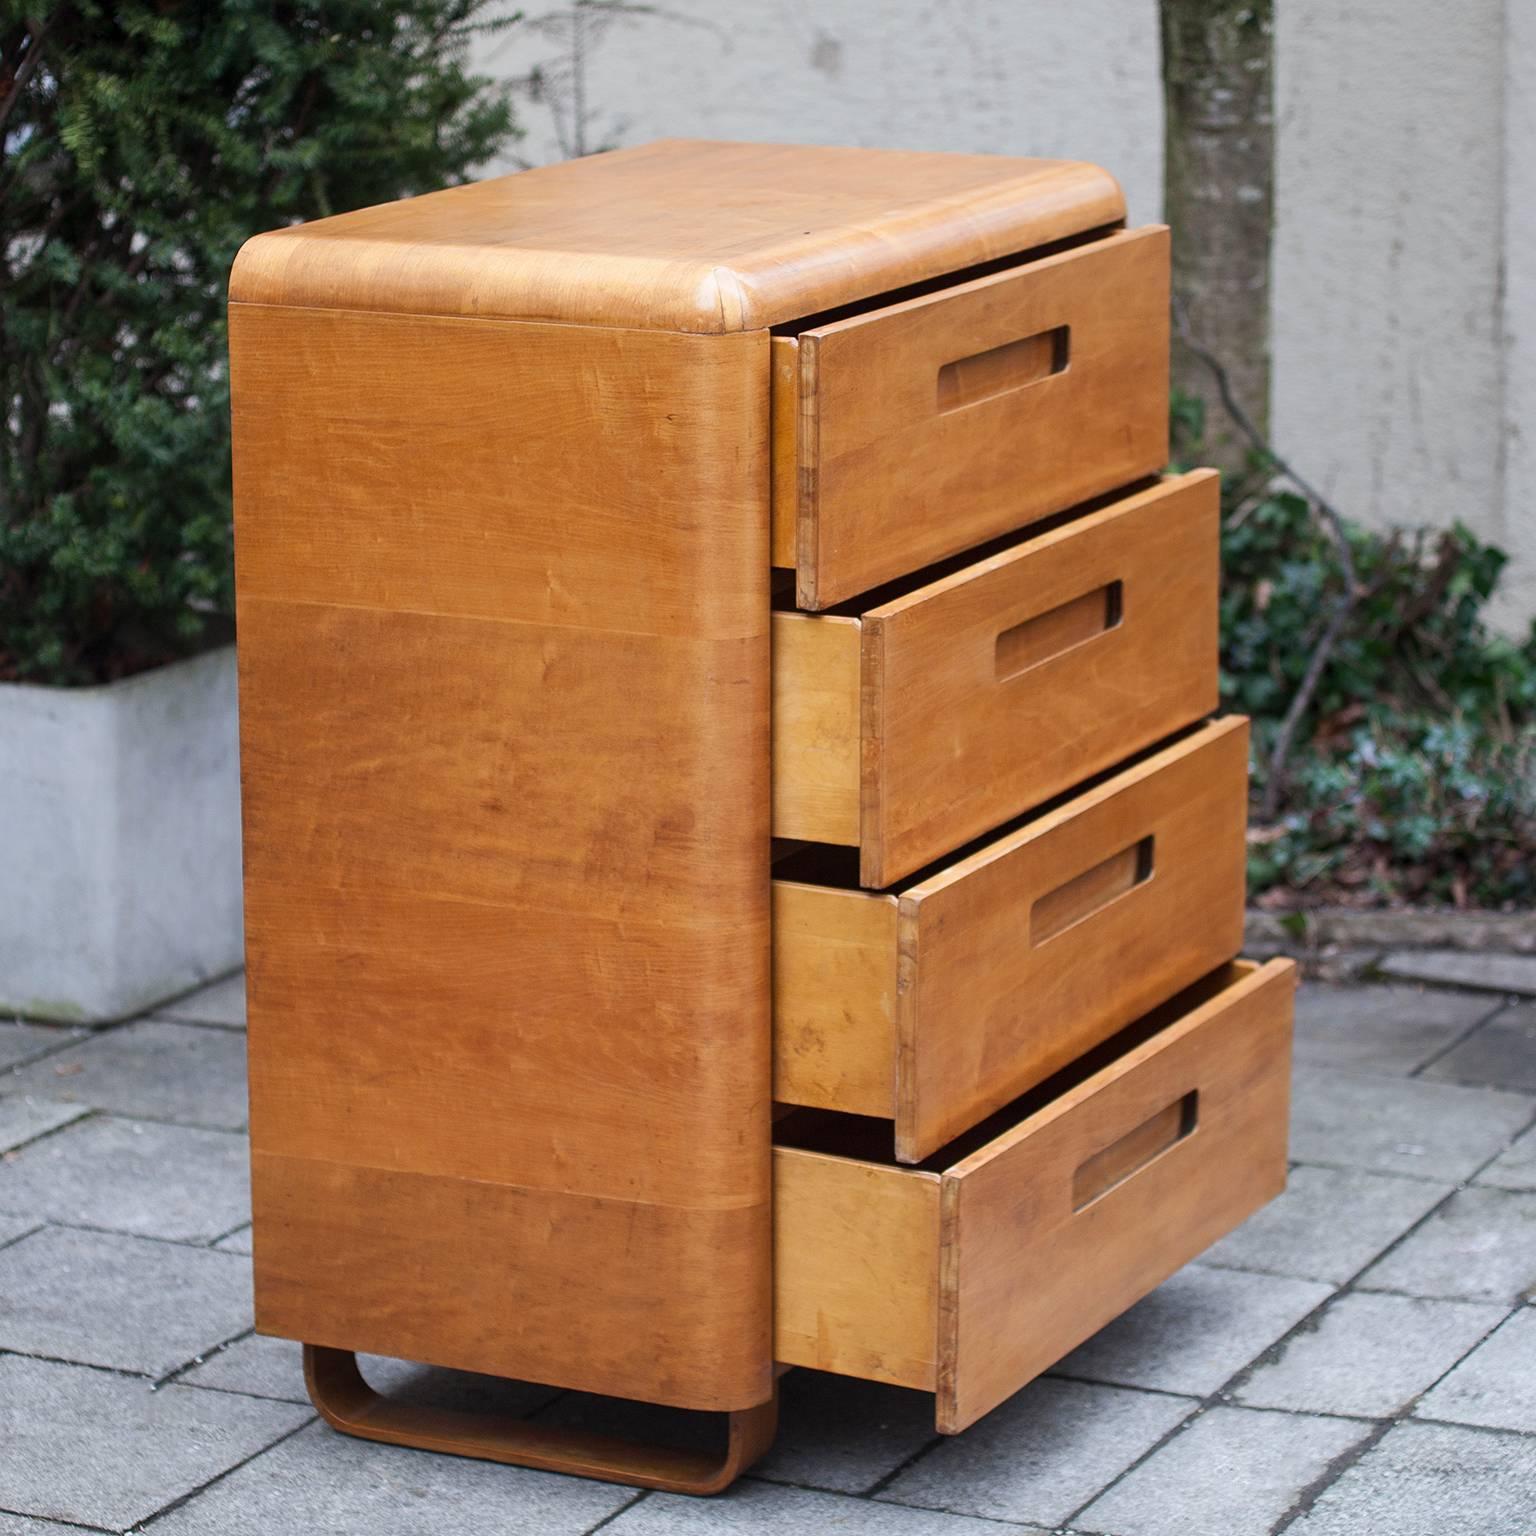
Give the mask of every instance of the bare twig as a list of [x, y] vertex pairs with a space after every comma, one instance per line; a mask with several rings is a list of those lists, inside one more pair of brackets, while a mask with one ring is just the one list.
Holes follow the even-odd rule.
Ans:
[[[615, 146], [610, 134], [624, 125], [610, 123], [610, 133], [599, 142], [595, 131], [597, 115], [589, 105], [590, 70], [609, 29], [618, 24], [651, 19], [700, 28], [718, 34], [729, 48], [729, 34], [718, 23], [643, 0], [574, 0], [569, 4], [535, 16], [520, 16], [522, 33], [552, 39], [559, 47], [556, 56], [534, 64], [528, 71], [510, 82], [512, 91], [548, 108], [557, 148], [562, 159], [574, 158]], [[526, 167], [533, 162], [515, 156], [513, 162]]]
[[18, 101], [29, 78], [36, 68], [43, 54], [44, 41], [49, 28], [49, 21], [27, 21], [26, 28], [30, 44], [11, 78], [10, 88], [0, 102], [0, 131], [4, 130], [4, 125]]
[[1236, 398], [1227, 373], [1219, 359], [1192, 336], [1182, 304], [1174, 302], [1174, 322], [1181, 344], [1211, 372], [1224, 406], [1233, 422], [1271, 466], [1297, 487], [1321, 516], [1322, 523], [1337, 551], [1343, 575], [1342, 589], [1311, 655], [1305, 673], [1283, 717], [1268, 760], [1260, 816], [1268, 822], [1277, 815], [1284, 772], [1302, 720], [1315, 695], [1329, 660], [1360, 597], [1358, 580], [1344, 520], [1331, 503], [1286, 461], [1262, 434]]

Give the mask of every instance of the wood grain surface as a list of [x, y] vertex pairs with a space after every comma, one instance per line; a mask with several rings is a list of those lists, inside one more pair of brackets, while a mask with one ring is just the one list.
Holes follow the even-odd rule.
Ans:
[[491, 318], [522, 318], [710, 334], [761, 329], [1121, 221], [1124, 198], [1110, 173], [1081, 162], [888, 150], [673, 139], [522, 172], [258, 236], [243, 248], [232, 277], [231, 296], [242, 302]]
[[872, 896], [788, 880], [773, 881], [773, 976], [774, 1098], [779, 1101], [892, 1119], [895, 1111], [898, 903], [893, 895]]
[[[1167, 462], [1169, 232], [1157, 226], [1116, 234], [954, 286], [798, 332], [796, 600], [802, 609], [823, 609], [892, 579], [1159, 470]], [[944, 370], [959, 360], [1064, 327], [1071, 339], [1061, 368], [951, 407], [942, 386]]]
[[[1219, 574], [1219, 481], [1204, 470], [1167, 479], [849, 617], [787, 612], [774, 613], [775, 835], [860, 846], [862, 884], [879, 889], [1200, 718], [1216, 707]], [[846, 676], [856, 667], [861, 704], [857, 721], [848, 706]], [[857, 731], [857, 786], [848, 767]]]
[[931, 1391], [937, 1386], [936, 1346], [940, 1263], [940, 1179], [935, 1176], [779, 1146], [774, 1154], [775, 1264], [775, 1355], [782, 1362]]
[[236, 304], [231, 308], [258, 1326], [307, 1341], [697, 1408], [744, 1409], [770, 1396], [768, 679], [766, 335], [720, 337]]
[[780, 611], [772, 615], [772, 823], [776, 837], [856, 845], [860, 836], [861, 732], [861, 688], [860, 624], [856, 618], [806, 615]]
[[772, 565], [791, 569], [796, 564], [799, 467], [797, 457], [800, 436], [799, 341], [795, 335], [774, 334], [771, 339], [770, 410], [771, 432], [770, 480], [771, 488], [770, 524]]

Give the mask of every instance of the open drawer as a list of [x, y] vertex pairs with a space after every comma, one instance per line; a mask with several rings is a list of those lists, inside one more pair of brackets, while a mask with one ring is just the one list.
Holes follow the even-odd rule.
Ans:
[[1229, 964], [1133, 1027], [1124, 1053], [1084, 1064], [1074, 1082], [1055, 1081], [920, 1168], [902, 1168], [880, 1158], [868, 1123], [803, 1111], [778, 1122], [774, 1158], [776, 1356], [780, 1361], [937, 1392], [937, 1429], [958, 1433], [1039, 1374], [1274, 1196], [1285, 1183], [1293, 964]]
[[773, 885], [774, 1095], [778, 1101], [894, 1120], [895, 1150], [902, 1161], [917, 1161], [1240, 951], [1244, 927], [1247, 720], [1231, 716], [1209, 724], [1032, 819], [890, 893], [832, 884], [826, 850], [807, 850], [777, 863]]
[[881, 888], [1214, 710], [1218, 699], [1219, 479], [1211, 470], [1172, 477], [852, 614], [773, 613], [773, 832], [781, 838], [859, 846], [861, 884]]
[[1167, 460], [1169, 249], [1167, 228], [1155, 226], [1107, 236], [913, 298], [773, 337], [773, 563], [796, 567], [799, 606], [817, 610], [1160, 469]]

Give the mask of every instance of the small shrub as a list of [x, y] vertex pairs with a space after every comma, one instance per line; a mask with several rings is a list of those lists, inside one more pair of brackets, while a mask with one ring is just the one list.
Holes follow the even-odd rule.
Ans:
[[1504, 908], [1529, 906], [1536, 898], [1536, 734], [1528, 725], [1504, 737], [1465, 715], [1443, 719], [1361, 709], [1352, 724], [1337, 723], [1302, 746], [1289, 776], [1278, 821], [1250, 834], [1250, 877], [1265, 906], [1423, 904]]
[[0, 678], [81, 684], [120, 676], [196, 648], [212, 615], [231, 611], [228, 409], [223, 308], [227, 272], [241, 242], [257, 231], [455, 183], [493, 152], [512, 126], [505, 98], [465, 70], [465, 44], [488, 0], [119, 0], [0, 0], [0, 568]]
[[[1346, 522], [1357, 598], [1281, 771], [1275, 816], [1250, 831], [1250, 879], [1261, 905], [1280, 908], [1330, 903], [1360, 906], [1417, 903], [1507, 908], [1536, 902], [1536, 631], [1514, 640], [1491, 631], [1483, 617], [1506, 557], [1464, 529], [1377, 532]], [[1276, 488], [1264, 463], [1256, 461], [1253, 475], [1224, 498], [1221, 687], [1223, 705], [1253, 717], [1255, 809], [1262, 804], [1277, 734], [1342, 590], [1345, 573], [1337, 550], [1304, 497]], [[1199, 413], [1176, 401], [1174, 431], [1189, 461], [1198, 458]]]

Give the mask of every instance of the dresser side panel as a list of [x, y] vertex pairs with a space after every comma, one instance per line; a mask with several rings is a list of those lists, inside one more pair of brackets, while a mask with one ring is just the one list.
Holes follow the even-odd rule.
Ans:
[[723, 336], [234, 304], [231, 319], [257, 1306], [264, 1331], [692, 1408], [741, 1409], [770, 1395], [768, 399], [766, 334]]

